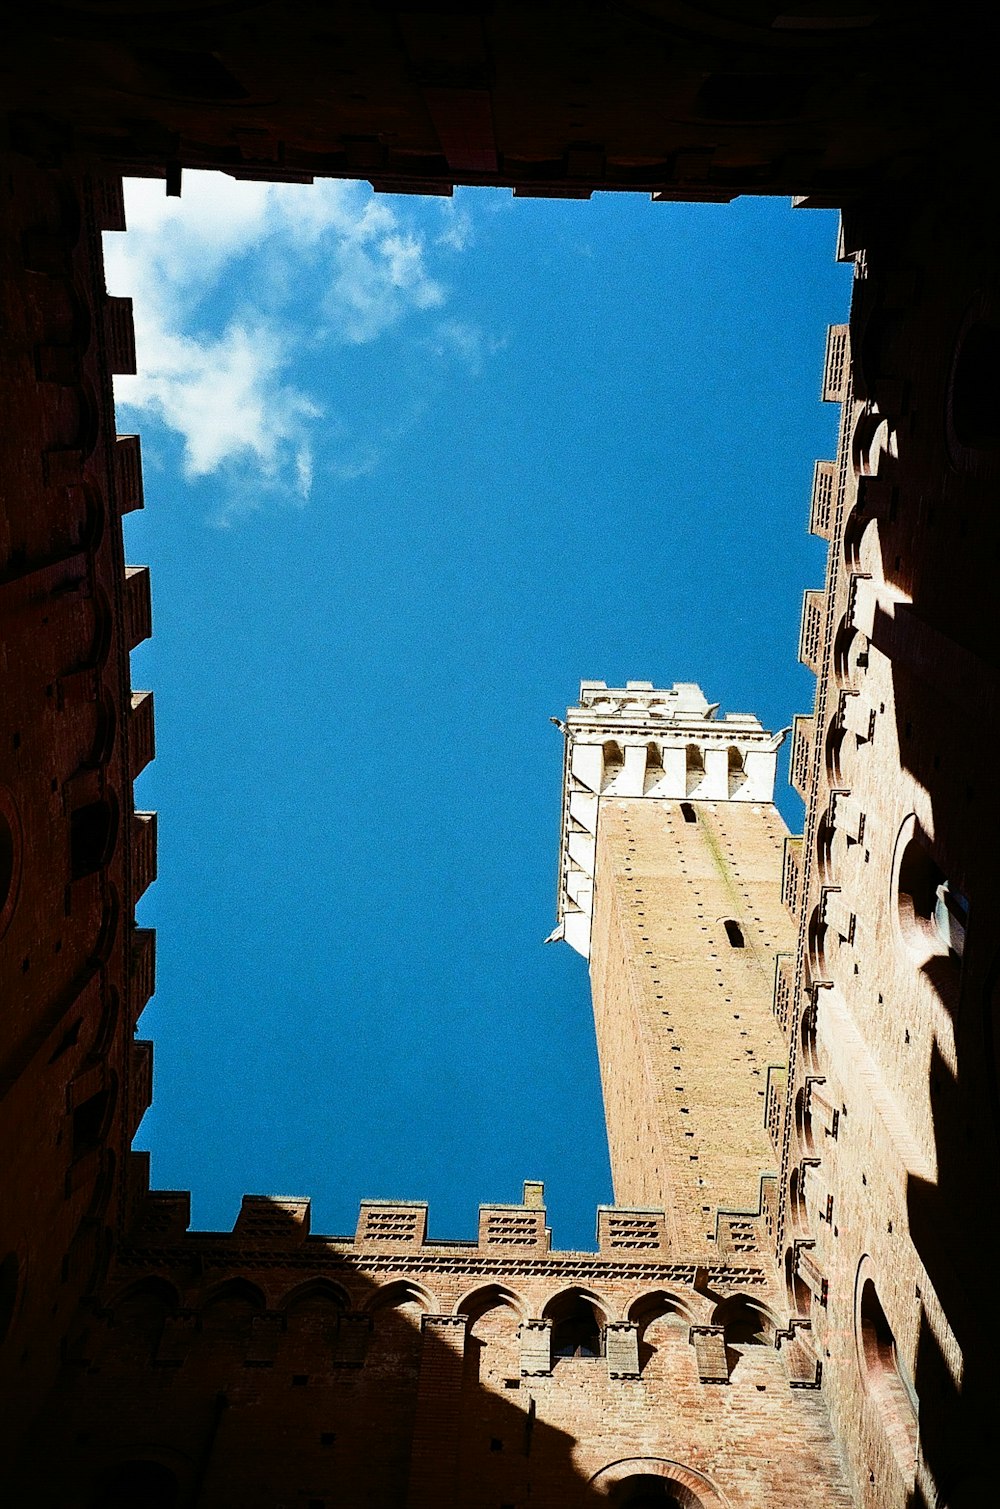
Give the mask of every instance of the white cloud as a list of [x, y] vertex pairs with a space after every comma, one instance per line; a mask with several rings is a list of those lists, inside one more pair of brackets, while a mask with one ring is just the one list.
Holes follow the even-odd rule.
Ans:
[[[295, 346], [323, 343], [356, 345], [374, 341], [407, 318], [442, 309], [447, 292], [427, 266], [431, 248], [422, 229], [360, 184], [327, 180], [311, 186], [235, 182], [222, 174], [188, 173], [182, 199], [167, 198], [160, 181], [134, 180], [126, 183], [127, 233], [105, 237], [108, 289], [133, 298], [139, 373], [116, 380], [117, 401], [158, 418], [183, 438], [185, 474], [199, 478], [225, 467], [253, 465], [260, 480], [308, 496], [314, 469], [311, 429], [324, 407], [291, 379]], [[345, 479], [367, 474], [377, 465], [377, 451], [366, 441], [346, 443], [330, 474]], [[468, 216], [451, 216], [440, 241], [456, 252], [469, 243]]]
[[471, 244], [473, 236], [473, 219], [456, 198], [441, 200], [441, 207], [445, 226], [436, 238], [436, 244], [457, 252], [465, 251]]
[[444, 319], [439, 321], [424, 343], [437, 358], [458, 360], [475, 376], [481, 371], [485, 357], [503, 349], [507, 340], [490, 337], [476, 324], [456, 319]]

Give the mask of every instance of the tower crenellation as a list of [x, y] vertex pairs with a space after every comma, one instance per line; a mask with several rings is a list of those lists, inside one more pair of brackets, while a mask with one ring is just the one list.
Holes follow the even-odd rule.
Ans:
[[770, 734], [754, 715], [731, 713], [718, 718], [719, 703], [709, 703], [697, 683], [679, 682], [666, 689], [647, 681], [629, 680], [624, 688], [609, 688], [604, 681], [585, 680], [580, 683], [579, 703], [567, 711], [563, 729], [566, 737], [557, 934], [578, 952], [589, 957], [598, 830], [602, 803], [610, 798], [661, 801], [772, 803], [777, 755], [786, 731]]

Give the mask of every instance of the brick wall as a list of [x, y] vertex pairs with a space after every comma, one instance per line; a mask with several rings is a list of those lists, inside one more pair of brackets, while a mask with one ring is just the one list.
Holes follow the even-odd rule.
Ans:
[[[784, 826], [774, 807], [722, 802], [683, 803], [692, 823], [677, 802], [604, 799], [600, 819], [592, 961], [594, 1007], [616, 1198], [623, 1204], [663, 1207], [676, 1251], [694, 1255], [713, 1250], [718, 1210], [757, 1210], [761, 1175], [773, 1170], [776, 1158], [764, 1124], [768, 1066], [785, 1062], [785, 1045], [772, 1011], [776, 953], [792, 949], [794, 936], [781, 900]], [[725, 921], [739, 929], [731, 943]]]

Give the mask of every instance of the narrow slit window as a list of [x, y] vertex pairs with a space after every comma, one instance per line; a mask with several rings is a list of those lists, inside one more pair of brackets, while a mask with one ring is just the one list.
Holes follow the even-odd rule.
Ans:
[[727, 918], [724, 922], [724, 926], [730, 946], [734, 948], [741, 949], [745, 948], [745, 941], [743, 932], [738, 922]]
[[682, 802], [680, 810], [685, 823], [693, 824], [697, 822], [697, 815], [694, 806], [689, 802]]

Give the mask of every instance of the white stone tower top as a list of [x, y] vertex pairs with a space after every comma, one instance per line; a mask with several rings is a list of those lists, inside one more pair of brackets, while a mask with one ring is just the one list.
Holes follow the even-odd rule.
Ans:
[[610, 688], [602, 681], [581, 681], [578, 706], [568, 709], [564, 725], [565, 746], [557, 926], [550, 939], [564, 939], [584, 957], [589, 957], [599, 817], [603, 798], [619, 798], [703, 802], [772, 803], [778, 750], [788, 730], [771, 735], [753, 715], [729, 714], [717, 720], [718, 704], [709, 704], [698, 684], [680, 682], [665, 690], [644, 681], [629, 681], [624, 688]]

